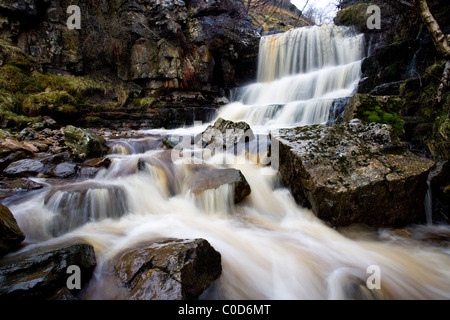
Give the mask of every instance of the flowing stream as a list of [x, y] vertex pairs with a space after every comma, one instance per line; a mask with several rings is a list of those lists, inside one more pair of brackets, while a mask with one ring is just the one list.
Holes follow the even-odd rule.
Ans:
[[[222, 256], [223, 274], [203, 295], [201, 299], [348, 299], [365, 298], [396, 299], [450, 299], [450, 248], [414, 237], [404, 237], [401, 232], [386, 229], [376, 230], [354, 226], [337, 231], [316, 218], [312, 212], [297, 205], [272, 168], [258, 164], [256, 152], [224, 155], [220, 153], [204, 159], [201, 165], [216, 168], [232, 167], [241, 170], [251, 187], [251, 194], [240, 204], [233, 203], [233, 187], [226, 185], [194, 195], [189, 187], [195, 173], [188, 159], [172, 160], [170, 151], [161, 146], [162, 136], [194, 136], [204, 130], [205, 125], [171, 130], [158, 129], [145, 131], [143, 136], [109, 140], [113, 151], [111, 168], [100, 171], [94, 178], [80, 178], [70, 181], [46, 180], [49, 187], [8, 204], [24, 232], [30, 245], [82, 239], [95, 246], [98, 265], [84, 299], [123, 299], [124, 295], [111, 278], [111, 260], [121, 251], [142, 242], [163, 238], [205, 238]], [[235, 92], [235, 101], [220, 109], [219, 116], [232, 120], [245, 120], [260, 134], [275, 128], [327, 122], [330, 108], [334, 99], [351, 96], [359, 80], [364, 38], [332, 25], [291, 30], [285, 34], [262, 37], [259, 61], [258, 82]], [[450, 234], [446, 226], [410, 226], [412, 234]], [[370, 290], [366, 285], [370, 265], [379, 267], [381, 289]]]

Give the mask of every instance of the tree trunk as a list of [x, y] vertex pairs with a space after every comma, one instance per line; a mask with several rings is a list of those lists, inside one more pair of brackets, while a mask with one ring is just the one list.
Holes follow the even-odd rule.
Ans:
[[416, 6], [419, 10], [420, 15], [425, 25], [428, 29], [431, 35], [434, 44], [439, 54], [446, 59], [450, 59], [450, 46], [448, 37], [443, 33], [438, 23], [433, 16], [429, 8], [426, 0], [414, 0]]

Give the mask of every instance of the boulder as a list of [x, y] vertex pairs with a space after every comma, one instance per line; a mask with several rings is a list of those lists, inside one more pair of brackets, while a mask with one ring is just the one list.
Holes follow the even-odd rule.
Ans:
[[94, 158], [101, 157], [107, 154], [109, 148], [104, 138], [88, 130], [78, 128], [70, 125], [66, 127], [65, 126], [64, 131], [65, 143], [79, 159], [84, 161], [89, 158]]
[[14, 180], [8, 181], [0, 181], [0, 187], [3, 188], [11, 190], [34, 190], [43, 188], [45, 186], [42, 184], [38, 183], [26, 178], [19, 178]]
[[[81, 285], [83, 290], [84, 285], [90, 280], [93, 271], [96, 265], [96, 261], [94, 249], [91, 245], [80, 243], [81, 244], [63, 245], [58, 245], [50, 247], [43, 246], [31, 249], [8, 256], [0, 259], [0, 299], [28, 300], [32, 299], [36, 299], [40, 300], [52, 298], [61, 298], [61, 290], [66, 290], [68, 279], [71, 275], [68, 269], [69, 266], [76, 266], [80, 268]], [[74, 289], [70, 291], [75, 297], [80, 290]]]
[[363, 223], [375, 227], [392, 227], [425, 220], [424, 200], [427, 189], [427, 177], [434, 164], [431, 160], [417, 156], [407, 150], [406, 144], [401, 142], [389, 125], [372, 123], [367, 126], [356, 120], [349, 123], [334, 126], [318, 125], [287, 129], [282, 129], [274, 136], [279, 142], [280, 171], [284, 184], [290, 188], [294, 197], [299, 204], [310, 208], [320, 218], [337, 227], [357, 223]]
[[123, 286], [129, 290], [129, 299], [134, 300], [191, 300], [196, 299], [220, 276], [222, 271], [221, 256], [205, 239], [186, 240], [174, 239], [165, 239], [122, 253], [116, 258], [115, 267], [115, 275]]
[[4, 170], [4, 174], [8, 176], [15, 176], [22, 177], [33, 176], [37, 176], [44, 169], [44, 165], [40, 161], [32, 159], [21, 159], [23, 160], [16, 161], [12, 163]]
[[21, 243], [25, 238], [25, 236], [22, 231], [19, 227], [16, 220], [9, 209], [5, 206], [0, 203], [0, 256], [15, 250], [19, 247]]
[[202, 166], [194, 166], [193, 169], [194, 173], [190, 182], [190, 189], [193, 194], [197, 195], [205, 191], [205, 190], [216, 189], [225, 184], [229, 184], [233, 186], [234, 190], [234, 202], [238, 203], [244, 200], [251, 192], [250, 186], [241, 171], [233, 168], [223, 169], [215, 169]]
[[77, 173], [78, 168], [76, 164], [65, 162], [64, 162], [57, 165], [53, 168], [51, 169], [50, 174], [54, 177], [61, 178], [65, 178], [74, 177]]
[[200, 135], [196, 137], [196, 141], [201, 140], [202, 145], [204, 148], [208, 146], [217, 147], [222, 147], [227, 150], [233, 147], [239, 143], [244, 143], [253, 140], [255, 137], [253, 132], [249, 125], [245, 122], [235, 122], [221, 118], [218, 118], [214, 124], [207, 127], [207, 129]]

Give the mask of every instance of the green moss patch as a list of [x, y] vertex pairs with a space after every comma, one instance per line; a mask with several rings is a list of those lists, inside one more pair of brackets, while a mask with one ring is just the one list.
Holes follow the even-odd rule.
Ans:
[[391, 125], [394, 129], [397, 135], [402, 136], [404, 123], [400, 114], [404, 104], [402, 99], [395, 97], [379, 97], [367, 95], [360, 95], [360, 104], [357, 111], [357, 117], [367, 122], [383, 123]]

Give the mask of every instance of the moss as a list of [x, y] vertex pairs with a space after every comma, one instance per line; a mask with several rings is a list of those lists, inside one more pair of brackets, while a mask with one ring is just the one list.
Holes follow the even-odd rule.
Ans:
[[42, 121], [42, 117], [29, 117], [22, 115], [17, 114], [11, 111], [5, 110], [0, 109], [0, 121], [4, 127], [11, 128], [15, 130], [20, 130], [30, 125], [31, 124], [36, 123]]
[[77, 109], [75, 108], [76, 102], [74, 98], [71, 95], [64, 91], [51, 91], [49, 92], [44, 92], [28, 96], [23, 103], [22, 108], [24, 113], [28, 116], [34, 117], [40, 115], [47, 115], [52, 117], [59, 118], [62, 116], [71, 116], [77, 114]]
[[133, 101], [134, 105], [138, 108], [150, 108], [157, 100], [156, 98], [152, 97], [143, 97], [145, 98], [135, 99]]
[[367, 13], [367, 8], [372, 4], [368, 3], [360, 3], [338, 11], [334, 22], [338, 25], [350, 26], [354, 26], [361, 31], [367, 28], [367, 20], [369, 15]]
[[403, 132], [404, 123], [400, 114], [400, 112], [403, 108], [403, 100], [393, 97], [383, 98], [365, 95], [367, 96], [361, 95], [360, 99], [361, 103], [358, 109], [358, 117], [367, 122], [372, 122], [388, 124], [392, 126], [397, 135], [402, 136]]
[[21, 92], [26, 94], [29, 93], [35, 93], [43, 90], [42, 84], [31, 77], [24, 72], [20, 67], [11, 64], [7, 64], [0, 69], [0, 89], [13, 93]]

